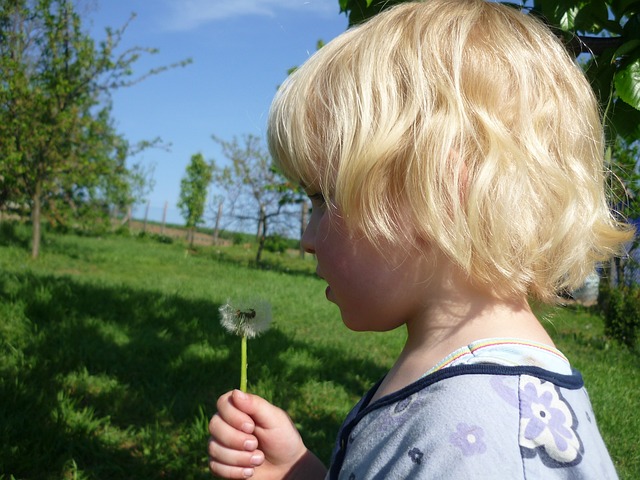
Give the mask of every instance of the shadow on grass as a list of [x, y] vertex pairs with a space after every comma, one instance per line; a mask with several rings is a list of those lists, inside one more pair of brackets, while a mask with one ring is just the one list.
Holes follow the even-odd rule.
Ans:
[[[77, 278], [0, 273], [0, 443], [0, 472], [20, 478], [54, 479], [76, 465], [86, 478], [181, 478], [209, 478], [206, 472], [207, 420], [214, 413], [217, 396], [237, 386], [239, 341], [224, 332], [215, 319], [219, 304], [153, 292], [81, 282]], [[313, 343], [295, 342], [274, 328], [253, 346], [252, 354], [269, 359], [261, 373], [274, 378], [273, 383], [282, 386], [272, 400], [285, 404], [301, 397], [304, 381], [331, 382], [342, 386], [348, 394], [358, 396], [363, 392], [362, 377], [375, 379], [384, 373], [381, 366], [355, 359], [342, 349], [314, 347]], [[303, 431], [313, 432], [317, 440], [333, 439], [341, 420], [331, 413], [322, 413], [297, 420]], [[300, 350], [319, 361], [313, 365], [292, 367], [274, 353], [292, 348]], [[326, 456], [331, 444], [322, 446], [321, 454]]]
[[31, 238], [30, 237], [30, 229], [24, 225], [16, 222], [0, 221], [0, 246], [17, 246], [26, 250], [29, 248]]

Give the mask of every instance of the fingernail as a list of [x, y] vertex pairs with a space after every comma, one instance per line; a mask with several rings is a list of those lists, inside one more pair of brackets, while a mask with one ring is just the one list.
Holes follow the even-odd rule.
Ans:
[[248, 451], [252, 451], [256, 449], [258, 445], [258, 444], [257, 440], [253, 439], [249, 439], [251, 440], [246, 440], [244, 443], [244, 449]]
[[254, 425], [250, 423], [246, 422], [241, 425], [241, 430], [246, 433], [250, 434], [253, 433], [254, 427]]
[[234, 395], [237, 398], [243, 400], [247, 400], [248, 398], [247, 394], [244, 392], [240, 390], [235, 390]]
[[263, 457], [260, 455], [253, 455], [250, 460], [250, 463], [257, 466], [261, 465], [263, 461]]
[[244, 478], [248, 478], [253, 476], [254, 472], [255, 471], [251, 468], [247, 468], [243, 470], [243, 474]]

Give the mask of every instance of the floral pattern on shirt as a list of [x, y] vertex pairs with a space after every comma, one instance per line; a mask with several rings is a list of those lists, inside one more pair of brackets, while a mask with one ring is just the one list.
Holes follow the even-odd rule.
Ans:
[[550, 382], [546, 382], [531, 376], [523, 375], [520, 380], [519, 392], [520, 400], [520, 427], [519, 442], [525, 456], [532, 457], [538, 453], [544, 464], [550, 467], [561, 467], [580, 463], [583, 451], [583, 445], [577, 433], [577, 420], [572, 410], [562, 397], [556, 386]]
[[470, 456], [484, 453], [486, 450], [486, 443], [483, 441], [484, 431], [480, 426], [471, 426], [465, 423], [459, 423], [457, 426], [457, 431], [450, 435], [450, 443], [458, 447], [462, 452], [464, 456]]

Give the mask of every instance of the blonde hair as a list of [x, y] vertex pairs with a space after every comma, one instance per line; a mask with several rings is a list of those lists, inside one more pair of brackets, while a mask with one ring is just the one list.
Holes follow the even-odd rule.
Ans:
[[620, 252], [621, 244], [633, 236], [632, 228], [615, 220], [607, 205], [604, 186], [603, 133], [597, 102], [585, 76], [555, 36], [541, 22], [510, 7], [481, 0], [431, 0], [398, 5], [347, 31], [323, 47], [285, 81], [273, 101], [268, 122], [268, 143], [275, 162], [290, 179], [322, 193], [342, 215], [352, 231], [360, 231], [375, 244], [382, 238], [401, 246], [433, 243], [466, 272], [472, 281], [489, 286], [497, 296], [529, 295], [542, 300], [552, 300], [560, 289], [578, 287], [598, 262]]

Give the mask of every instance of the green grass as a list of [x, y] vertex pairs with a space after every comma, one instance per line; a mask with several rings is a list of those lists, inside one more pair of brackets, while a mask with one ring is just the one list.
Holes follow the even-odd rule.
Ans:
[[[162, 244], [146, 239], [115, 237], [91, 238], [45, 233], [41, 259], [30, 260], [25, 228], [0, 228], [0, 479], [207, 479], [206, 459], [207, 424], [220, 394], [238, 386], [240, 341], [222, 331], [217, 318], [218, 307], [228, 299], [257, 296], [268, 299], [273, 305], [274, 325], [261, 339], [249, 341], [249, 389], [288, 410], [311, 448], [327, 462], [338, 425], [363, 392], [386, 371], [403, 345], [404, 333], [366, 334], [349, 332], [342, 324], [336, 308], [325, 300], [323, 282], [313, 276], [313, 259], [299, 260], [295, 253], [265, 256], [266, 269], [252, 268], [255, 251], [237, 247], [188, 249], [182, 244]], [[584, 375], [601, 429], [623, 480], [636, 478], [640, 471], [639, 356], [603, 339], [601, 319], [585, 310], [554, 312], [549, 328], [559, 345]]]

